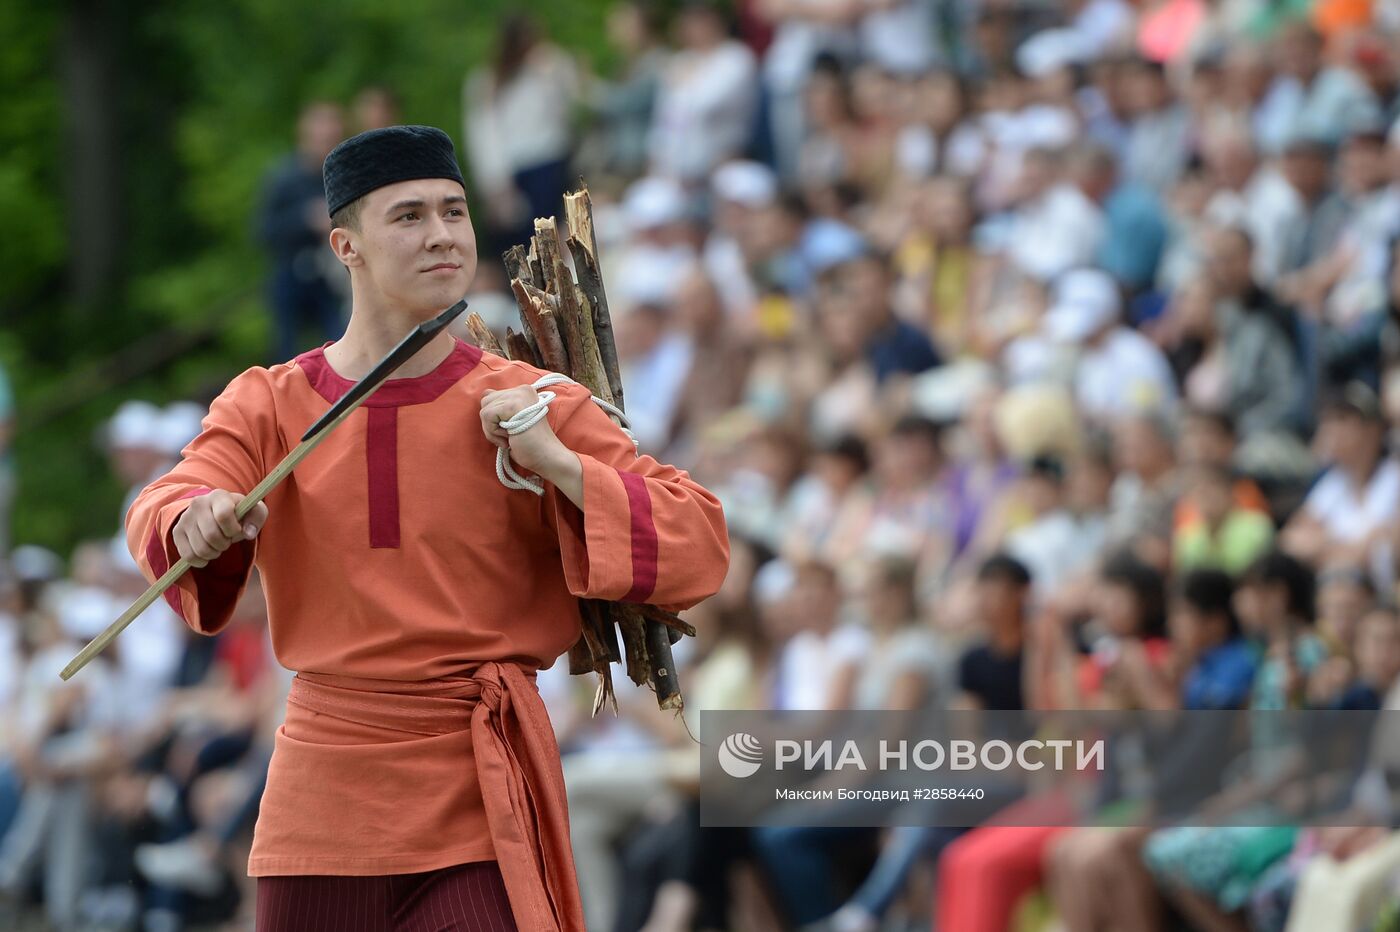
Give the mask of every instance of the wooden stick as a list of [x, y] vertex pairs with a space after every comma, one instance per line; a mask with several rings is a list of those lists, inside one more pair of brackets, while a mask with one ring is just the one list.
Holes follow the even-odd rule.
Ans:
[[[571, 234], [568, 246], [575, 259], [575, 270], [590, 310], [585, 340], [592, 354], [589, 358], [598, 360], [600, 384], [608, 386], [611, 402], [625, 411], [617, 350], [597, 259], [597, 247], [591, 212], [591, 200], [586, 189], [565, 195], [565, 213]], [[644, 616], [644, 639], [650, 679], [662, 709], [681, 709], [683, 702], [671, 652], [672, 634], [676, 628], [667, 620], [655, 614]], [[613, 606], [613, 615], [621, 627], [625, 611], [619, 615], [618, 606]], [[623, 626], [624, 638], [630, 628]]]
[[612, 403], [623, 409], [623, 390], [618, 364], [615, 337], [598, 261], [598, 250], [589, 193], [585, 187], [564, 196], [565, 219], [570, 234], [566, 243], [574, 259], [575, 271], [579, 285], [588, 298], [592, 326], [603, 370], [607, 377]]
[[[615, 337], [597, 259], [597, 247], [588, 192], [584, 189], [565, 195], [565, 215], [570, 235], [564, 243], [573, 262], [573, 275], [561, 253], [558, 228], [553, 218], [537, 218], [527, 252], [523, 247], [512, 247], [503, 255], [522, 320], [542, 359], [562, 359], [560, 366], [547, 361], [543, 364], [572, 378], [600, 398], [622, 408], [623, 394]], [[628, 676], [636, 683], [651, 682], [661, 709], [683, 709], [683, 704], [670, 647], [683, 635], [695, 636], [695, 628], [676, 615], [654, 606], [580, 601], [581, 636], [569, 651], [570, 673], [595, 672], [600, 677], [593, 712], [611, 698], [616, 709], [610, 663], [625, 661]], [[514, 334], [513, 343], [525, 343], [525, 338]]]
[[684, 706], [672, 655], [668, 633], [669, 629], [659, 623], [648, 620], [645, 625], [645, 641], [649, 664], [649, 676], [657, 697], [659, 707], [664, 710], [681, 710]]
[[623, 388], [620, 376], [614, 331], [600, 274], [594, 261], [587, 251], [587, 246], [576, 237], [571, 236], [567, 242], [571, 253], [574, 257], [579, 286], [586, 297], [601, 362], [612, 396], [612, 402], [622, 408]]
[[694, 637], [697, 633], [695, 628], [675, 613], [669, 612], [652, 605], [638, 605], [637, 607], [643, 617], [648, 620], [657, 622], [682, 635]]
[[[400, 367], [442, 331], [467, 308], [467, 301], [462, 299], [436, 317], [420, 324], [406, 335], [393, 349], [331, 406], [302, 436], [297, 446], [239, 502], [234, 511], [239, 522], [313, 450], [342, 423]], [[60, 673], [62, 680], [68, 680], [110, 644], [138, 616], [177, 581], [193, 565], [183, 557], [155, 582], [127, 611], [87, 645]]]
[[514, 245], [504, 252], [502, 258], [509, 278], [517, 278], [534, 284], [533, 274], [526, 249], [520, 245]]
[[593, 335], [591, 315], [586, 306], [581, 306], [580, 295], [559, 254], [554, 253], [555, 281], [560, 283], [559, 294], [559, 319], [572, 366], [571, 377], [588, 388], [591, 393], [610, 403], [612, 398], [598, 353], [597, 342]]
[[533, 258], [538, 261], [543, 283], [537, 283], [537, 287], [551, 294], [558, 294], [560, 279], [556, 275], [556, 259], [558, 255], [558, 236], [554, 218], [536, 218], [535, 223], [535, 233], [531, 240]]
[[517, 278], [511, 280], [511, 287], [521, 314], [522, 321], [534, 334], [535, 345], [544, 368], [554, 372], [565, 373], [569, 372], [569, 360], [559, 328], [551, 297]]
[[571, 239], [576, 238], [586, 249], [596, 268], [598, 252], [591, 208], [591, 199], [586, 187], [577, 191], [566, 193], [563, 198], [566, 223]]
[[501, 357], [506, 357], [505, 352], [488, 326], [478, 314], [472, 312], [468, 317], [466, 322], [468, 330], [478, 347]]
[[581, 635], [579, 639], [568, 652], [569, 671], [570, 675], [582, 675], [595, 671], [595, 665], [586, 638]]
[[507, 328], [507, 348], [511, 359], [525, 362], [538, 368], [540, 362], [536, 357], [533, 349], [524, 335]]
[[[116, 621], [84, 647], [60, 674], [63, 680], [68, 680], [108, 646], [130, 623], [159, 598], [193, 566], [187, 558], [181, 558], [134, 602]], [[310, 438], [301, 442], [251, 491], [238, 504], [234, 513], [239, 522], [278, 485], [288, 476], [297, 465], [370, 396], [366, 394]]]
[[647, 684], [650, 678], [650, 669], [649, 658], [646, 651], [645, 622], [640, 613], [633, 606], [619, 605], [612, 606], [612, 615], [621, 633], [625, 650], [626, 672], [635, 685], [641, 686]]

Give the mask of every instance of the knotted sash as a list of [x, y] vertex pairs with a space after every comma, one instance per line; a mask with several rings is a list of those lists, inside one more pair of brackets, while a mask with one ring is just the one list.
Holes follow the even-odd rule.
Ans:
[[524, 932], [585, 932], [572, 855], [564, 784], [558, 748], [544, 703], [533, 682], [534, 675], [511, 663], [486, 662], [463, 676], [413, 683], [368, 680], [302, 672], [294, 679], [288, 701], [312, 711], [375, 727], [426, 735], [445, 735], [469, 729], [487, 822], [517, 926]]

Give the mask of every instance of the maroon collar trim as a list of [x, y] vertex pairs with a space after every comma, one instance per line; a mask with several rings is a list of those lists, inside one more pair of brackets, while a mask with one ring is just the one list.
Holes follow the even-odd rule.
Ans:
[[[481, 349], [457, 339], [453, 349], [434, 370], [422, 376], [410, 378], [390, 378], [362, 403], [368, 407], [393, 407], [431, 402], [439, 397], [477, 365], [482, 355]], [[355, 383], [335, 372], [324, 356], [327, 344], [302, 354], [293, 360], [306, 374], [312, 388], [327, 401], [333, 403], [341, 398]]]

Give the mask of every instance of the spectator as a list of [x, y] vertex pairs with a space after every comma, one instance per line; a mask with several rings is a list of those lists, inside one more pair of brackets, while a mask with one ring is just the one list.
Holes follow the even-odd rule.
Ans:
[[1173, 541], [1173, 565], [1179, 572], [1202, 567], [1220, 569], [1237, 575], [1272, 545], [1274, 534], [1273, 522], [1267, 515], [1253, 509], [1239, 507], [1236, 503], [1233, 475], [1221, 466], [1197, 466], [1187, 480], [1182, 505], [1200, 517], [1185, 528], [1178, 528]]
[[269, 298], [274, 317], [274, 343], [272, 350], [276, 361], [289, 360], [303, 350], [303, 329], [313, 326], [320, 340], [335, 340], [344, 329], [343, 300], [327, 260], [334, 261], [326, 241], [331, 228], [324, 195], [321, 166], [326, 156], [345, 136], [343, 114], [336, 104], [316, 101], [304, 107], [297, 122], [297, 151], [283, 160], [265, 177], [257, 232], [272, 261]]
[[389, 87], [382, 85], [369, 85], [357, 93], [352, 107], [355, 129], [359, 132], [402, 124], [400, 101], [398, 97]]
[[1165, 192], [1179, 176], [1189, 153], [1189, 115], [1184, 107], [1174, 100], [1164, 68], [1159, 62], [1138, 59], [1131, 62], [1120, 72], [1119, 78], [1127, 83], [1124, 89], [1129, 115], [1127, 146], [1124, 156], [1124, 171], [1126, 178], [1159, 193]]
[[511, 245], [525, 243], [533, 232], [533, 218], [558, 215], [569, 183], [568, 167], [572, 140], [571, 118], [580, 83], [574, 59], [549, 41], [535, 21], [525, 13], [508, 14], [500, 23], [491, 64], [475, 69], [466, 78], [463, 90], [463, 126], [475, 182], [484, 199], [487, 235], [499, 251]]
[[14, 498], [16, 485], [13, 454], [11, 449], [15, 431], [15, 408], [12, 388], [3, 368], [0, 366], [0, 560], [9, 553], [10, 540], [11, 504]]
[[649, 127], [662, 74], [665, 70], [668, 56], [658, 38], [654, 14], [646, 4], [639, 2], [620, 2], [610, 8], [606, 24], [609, 43], [621, 54], [622, 65], [615, 79], [598, 81], [590, 92], [591, 101], [600, 122], [598, 137], [601, 150], [598, 155], [599, 168], [606, 176], [624, 179], [643, 174], [647, 164]]
[[959, 704], [966, 707], [993, 710], [1013, 710], [1025, 708], [1023, 686], [1023, 655], [1026, 638], [1026, 616], [1032, 578], [1026, 568], [1012, 557], [996, 555], [984, 561], [977, 575], [976, 596], [986, 637], [985, 643], [971, 648], [960, 659], [958, 676]]
[[1367, 567], [1379, 591], [1386, 591], [1394, 574], [1388, 530], [1400, 507], [1400, 466], [1384, 453], [1381, 413], [1374, 392], [1355, 382], [1329, 403], [1318, 432], [1319, 455], [1329, 467], [1285, 528], [1281, 540], [1285, 550], [1313, 563], [1326, 556], [1333, 559], [1343, 558]]
[[1271, 86], [1256, 115], [1258, 137], [1266, 152], [1279, 152], [1293, 138], [1306, 137], [1334, 144], [1358, 128], [1378, 126], [1381, 118], [1379, 105], [1371, 92], [1355, 73], [1339, 67], [1324, 67], [1322, 37], [1304, 22], [1296, 22], [1283, 26], [1273, 42], [1273, 54], [1279, 75]]
[[676, 23], [676, 37], [680, 48], [664, 71], [655, 109], [649, 146], [652, 172], [692, 185], [700, 184], [716, 166], [743, 153], [749, 139], [755, 104], [754, 85], [757, 64], [747, 47], [728, 37], [728, 27], [719, 9], [706, 3], [693, 3], [683, 8]]

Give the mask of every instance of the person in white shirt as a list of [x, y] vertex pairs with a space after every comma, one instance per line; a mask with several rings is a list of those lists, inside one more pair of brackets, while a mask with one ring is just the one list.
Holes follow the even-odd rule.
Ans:
[[750, 138], [757, 101], [756, 84], [757, 64], [752, 52], [743, 44], [727, 37], [726, 25], [717, 9], [703, 5], [691, 5], [682, 10], [676, 30], [681, 47], [663, 71], [649, 142], [652, 172], [694, 185], [702, 182], [717, 165], [742, 153]]
[[1303, 136], [1334, 144], [1358, 129], [1377, 129], [1383, 124], [1381, 107], [1372, 91], [1355, 72], [1339, 67], [1323, 67], [1323, 37], [1302, 19], [1282, 26], [1274, 42], [1274, 58], [1279, 74], [1255, 112], [1254, 125], [1256, 138], [1267, 153], [1278, 153], [1292, 139]]
[[841, 590], [835, 570], [824, 562], [808, 561], [794, 567], [792, 586], [787, 595], [787, 608], [797, 629], [781, 648], [778, 658], [772, 708], [780, 710], [806, 710], [819, 711], [850, 708], [860, 676], [860, 669], [872, 646], [871, 634], [866, 628], [840, 620]]
[[[1125, 416], [1171, 412], [1178, 394], [1170, 365], [1159, 349], [1145, 336], [1120, 322], [1121, 298], [1116, 282], [1102, 270], [1083, 267], [1066, 273], [1055, 284], [1054, 300], [1042, 321], [1041, 333], [1016, 342], [1048, 344], [1047, 356], [1055, 355], [1054, 348], [1074, 350], [1073, 389], [1079, 410], [1089, 419], [1109, 424]], [[1026, 346], [1012, 348], [1024, 354]]]
[[1080, 189], [1067, 181], [1059, 179], [1059, 155], [1048, 150], [1036, 149], [1027, 153], [1023, 166], [1021, 181], [1023, 198], [1013, 214], [1004, 253], [1015, 269], [1032, 278], [1048, 282], [1071, 269], [1091, 263], [1101, 244], [1106, 221], [1100, 208]]
[[1400, 464], [1386, 455], [1384, 447], [1385, 422], [1375, 393], [1363, 383], [1352, 382], [1327, 405], [1315, 443], [1329, 467], [1284, 529], [1281, 541], [1284, 548], [1299, 558], [1318, 565], [1322, 560], [1346, 560], [1370, 568], [1377, 591], [1387, 591], [1395, 576], [1393, 539], [1395, 522], [1400, 513]]
[[463, 86], [464, 134], [477, 186], [483, 193], [491, 225], [517, 243], [530, 236], [532, 217], [559, 213], [560, 199], [568, 183], [567, 164], [571, 149], [571, 118], [580, 85], [576, 66], [568, 54], [543, 39], [533, 21], [521, 13], [508, 18], [502, 23], [493, 64], [472, 70]]
[[823, 53], [844, 61], [855, 57], [858, 41], [851, 17], [853, 6], [845, 0], [760, 0], [755, 5], [758, 13], [774, 26], [773, 40], [764, 55], [762, 77], [768, 103], [768, 116], [777, 170], [782, 178], [790, 180], [795, 177], [800, 149], [805, 133], [804, 101], [805, 89], [814, 63]]

